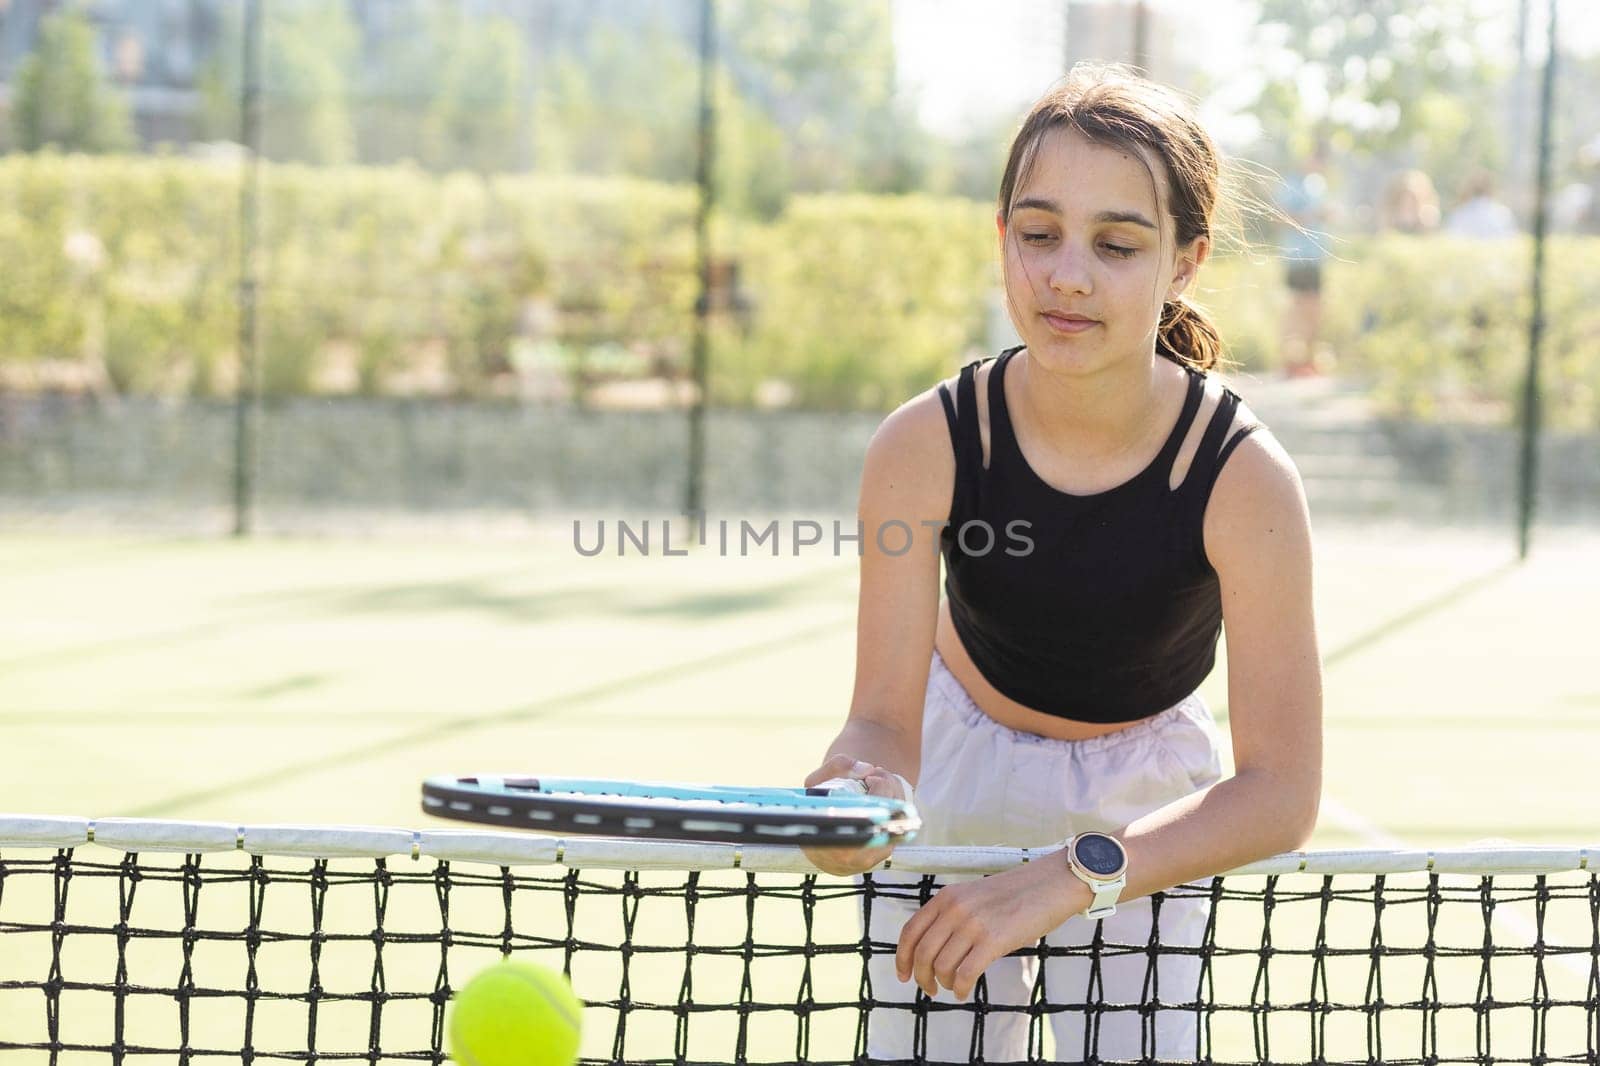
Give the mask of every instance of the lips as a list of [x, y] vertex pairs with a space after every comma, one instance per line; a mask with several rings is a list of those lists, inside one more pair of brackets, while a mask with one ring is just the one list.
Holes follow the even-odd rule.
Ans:
[[1044, 312], [1041, 316], [1053, 330], [1063, 333], [1081, 333], [1099, 324], [1097, 320], [1076, 313], [1062, 314], [1050, 312]]

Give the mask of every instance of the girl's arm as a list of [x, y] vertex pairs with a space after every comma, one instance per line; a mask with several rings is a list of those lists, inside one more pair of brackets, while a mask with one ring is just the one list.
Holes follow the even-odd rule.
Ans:
[[[897, 773], [914, 783], [919, 772], [922, 713], [937, 616], [939, 588], [938, 525], [947, 519], [954, 485], [954, 460], [943, 410], [935, 390], [907, 402], [885, 419], [873, 436], [865, 458], [858, 507], [861, 534], [855, 682], [848, 718], [817, 769], [805, 779], [808, 786], [833, 777], [849, 776], [865, 780], [873, 794], [898, 795], [898, 789], [879, 769]], [[806, 854], [819, 868], [834, 874], [858, 873], [882, 861], [890, 850], [806, 849]]]
[[[1128, 852], [1128, 882], [1121, 899], [1132, 899], [1303, 846], [1315, 825], [1321, 786], [1321, 673], [1312, 609], [1312, 564], [1308, 514], [1299, 476], [1283, 451], [1262, 432], [1242, 441], [1216, 482], [1204, 521], [1205, 550], [1219, 576], [1228, 644], [1229, 712], [1237, 775], [1139, 818], [1117, 833]], [[903, 927], [896, 965], [902, 979], [913, 977], [931, 995], [940, 983], [965, 999], [987, 965], [1084, 911], [1091, 901], [1089, 889], [1069, 872], [1063, 852], [1005, 873], [943, 889]]]
[[1322, 678], [1312, 605], [1312, 553], [1307, 510], [1298, 473], [1277, 443], [1259, 432], [1241, 443], [1216, 483], [1205, 520], [1206, 552], [1219, 576], [1228, 649], [1229, 723], [1237, 775], [1138, 819], [1119, 834], [1129, 852], [1129, 899], [1303, 847], [1316, 825], [1321, 789], [1322, 753]]

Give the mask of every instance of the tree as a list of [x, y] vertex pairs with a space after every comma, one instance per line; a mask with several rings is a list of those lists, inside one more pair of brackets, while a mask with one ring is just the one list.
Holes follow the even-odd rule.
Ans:
[[698, 62], [683, 37], [655, 19], [626, 26], [602, 23], [595, 26], [579, 52], [555, 57], [542, 84], [537, 147], [541, 170], [592, 173], [626, 173], [672, 181], [693, 181], [695, 170]]
[[897, 93], [890, 10], [888, 3], [864, 3], [859, 0], [724, 0], [722, 21], [727, 64], [740, 91], [764, 111], [783, 133], [793, 187], [807, 191], [906, 191], [921, 185], [927, 166], [927, 142], [914, 117], [910, 102]]
[[[700, 59], [682, 32], [655, 19], [628, 27], [599, 23], [577, 49], [550, 60], [535, 100], [535, 165], [540, 171], [640, 175], [677, 183], [696, 180]], [[779, 211], [792, 186], [784, 135], [765, 111], [742, 92], [725, 67], [718, 67], [715, 91], [718, 121], [714, 154], [718, 202], [725, 211], [769, 216]]]
[[366, 163], [424, 162], [429, 131], [417, 118], [432, 107], [439, 94], [440, 70], [440, 43], [435, 36], [441, 20], [437, 5], [419, 3], [386, 7], [384, 16], [388, 32], [368, 39], [357, 79], [359, 106], [355, 112], [357, 158]]
[[1267, 163], [1290, 166], [1319, 142], [1341, 154], [1386, 155], [1430, 171], [1447, 190], [1452, 180], [1474, 167], [1496, 167], [1504, 149], [1498, 120], [1498, 91], [1505, 78], [1484, 43], [1482, 31], [1489, 13], [1484, 0], [1262, 0], [1257, 34], [1259, 63], [1267, 75], [1253, 111], [1261, 124]]
[[[262, 153], [268, 159], [337, 164], [351, 160], [355, 143], [349, 105], [351, 72], [357, 57], [357, 31], [338, 0], [297, 0], [287, 3], [264, 3], [262, 58]], [[201, 128], [206, 136], [233, 139], [239, 134], [242, 69], [242, 25], [236, 5], [228, 5], [215, 56], [201, 76]]]
[[66, 151], [105, 152], [128, 148], [134, 140], [126, 102], [108, 84], [97, 60], [94, 29], [80, 10], [69, 9], [48, 17], [42, 24], [35, 49], [19, 66], [14, 80], [13, 123], [17, 145], [27, 152], [51, 145]]
[[[907, 191], [924, 186], [935, 148], [916, 122], [910, 102], [896, 92], [889, 6], [848, 0], [722, 0], [718, 3], [717, 162], [718, 201], [727, 209], [769, 216], [779, 211], [791, 191]], [[696, 19], [665, 20], [659, 10], [645, 14], [626, 8], [627, 23], [598, 16], [577, 40], [565, 42], [544, 58], [535, 100], [535, 158], [539, 170], [639, 174], [677, 182], [694, 179], [699, 76]]]
[[504, 18], [462, 18], [453, 7], [440, 13], [429, 36], [438, 49], [438, 89], [427, 108], [424, 120], [424, 160], [431, 166], [442, 168], [460, 167], [488, 171], [521, 169], [524, 162], [531, 115], [528, 107], [529, 83], [523, 45], [516, 25]]
[[909, 132], [917, 139], [919, 191], [941, 196], [956, 196], [989, 204], [995, 202], [1007, 156], [1018, 127], [1018, 117], [1010, 112], [969, 118], [958, 130], [947, 133], [931, 131], [919, 125], [908, 125]]

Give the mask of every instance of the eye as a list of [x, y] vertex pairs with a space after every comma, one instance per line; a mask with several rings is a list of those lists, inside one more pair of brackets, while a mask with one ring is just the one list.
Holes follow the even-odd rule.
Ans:
[[1024, 243], [1037, 245], [1046, 243], [1053, 239], [1053, 235], [1046, 232], [1023, 232], [1020, 237]]
[[1136, 253], [1137, 249], [1130, 247], [1108, 243], [1103, 243], [1102, 248], [1109, 253], [1120, 258], [1130, 258]]

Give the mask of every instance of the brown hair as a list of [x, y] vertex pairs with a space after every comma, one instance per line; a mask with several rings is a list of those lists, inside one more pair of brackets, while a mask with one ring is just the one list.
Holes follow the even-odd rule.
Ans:
[[[1097, 143], [1129, 150], [1142, 161], [1150, 152], [1164, 167], [1169, 198], [1168, 211], [1174, 222], [1179, 247], [1201, 236], [1210, 237], [1219, 197], [1220, 178], [1219, 153], [1185, 101], [1177, 93], [1124, 67], [1081, 63], [1032, 107], [1013, 141], [999, 190], [999, 210], [1008, 223], [1016, 190], [1033, 166], [1041, 143], [1052, 130], [1071, 129]], [[1209, 370], [1221, 361], [1225, 348], [1216, 327], [1199, 307], [1182, 296], [1163, 305], [1157, 332], [1157, 352], [1201, 370]]]

